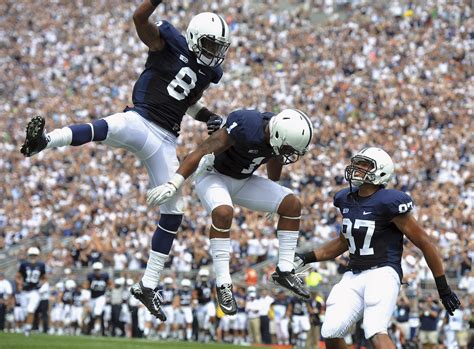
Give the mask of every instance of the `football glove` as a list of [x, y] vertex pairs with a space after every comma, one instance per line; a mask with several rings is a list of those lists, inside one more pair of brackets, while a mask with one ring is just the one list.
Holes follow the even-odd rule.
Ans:
[[156, 187], [147, 191], [147, 202], [148, 206], [153, 207], [163, 204], [170, 200], [177, 192], [184, 182], [185, 178], [179, 174], [175, 174], [170, 180], [170, 181], [162, 185]]
[[219, 130], [223, 122], [223, 118], [221, 116], [214, 114], [210, 116], [207, 122], [208, 135], [210, 135], [216, 131]]
[[200, 161], [198, 167], [194, 173], [193, 178], [194, 179], [196, 179], [203, 173], [211, 170], [214, 164], [215, 157], [214, 153], [210, 153], [203, 156]]
[[312, 263], [317, 262], [317, 259], [313, 251], [307, 251], [309, 252], [301, 253], [295, 253], [294, 262], [295, 273], [302, 272], [304, 271], [302, 270], [307, 270], [310, 266], [306, 267], [306, 265]]
[[441, 301], [449, 315], [454, 316], [454, 311], [460, 307], [460, 302], [456, 294], [452, 291], [447, 283], [446, 277], [444, 275], [437, 277], [436, 276], [435, 281]]

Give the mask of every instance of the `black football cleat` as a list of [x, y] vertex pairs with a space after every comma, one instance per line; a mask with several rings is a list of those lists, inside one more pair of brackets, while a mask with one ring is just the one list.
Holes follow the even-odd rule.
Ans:
[[237, 310], [237, 305], [234, 297], [232, 291], [232, 284], [224, 284], [219, 287], [216, 286], [217, 295], [217, 299], [221, 309], [227, 315], [232, 315], [236, 314]]
[[24, 156], [29, 157], [36, 154], [45, 149], [48, 143], [45, 132], [44, 128], [45, 124], [45, 119], [41, 116], [35, 116], [28, 124], [26, 130], [26, 137], [25, 141], [21, 147], [21, 152]]
[[277, 267], [275, 272], [271, 276], [274, 282], [279, 285], [289, 290], [295, 294], [299, 297], [305, 299], [310, 299], [310, 294], [299, 277], [296, 274], [294, 270], [288, 272], [284, 272], [280, 271], [278, 267]]
[[159, 292], [155, 291], [150, 288], [144, 287], [141, 281], [132, 285], [130, 289], [131, 294], [144, 305], [150, 312], [150, 313], [163, 322], [165, 322], [167, 318], [161, 306], [163, 300]]

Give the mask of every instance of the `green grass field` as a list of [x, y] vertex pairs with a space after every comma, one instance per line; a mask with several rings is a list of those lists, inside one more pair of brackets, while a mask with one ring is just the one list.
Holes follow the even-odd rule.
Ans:
[[104, 337], [81, 337], [53, 336], [36, 334], [26, 337], [21, 334], [10, 334], [0, 333], [0, 349], [32, 349], [36, 348], [49, 349], [133, 349], [150, 348], [163, 349], [198, 348], [225, 349], [250, 348], [255, 349], [256, 347], [248, 347], [220, 344], [207, 344], [192, 342], [161, 342], [152, 340], [136, 339], [127, 339]]

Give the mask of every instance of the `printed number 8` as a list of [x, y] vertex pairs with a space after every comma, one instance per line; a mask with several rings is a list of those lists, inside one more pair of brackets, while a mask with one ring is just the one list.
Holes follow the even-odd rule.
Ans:
[[[171, 96], [177, 100], [183, 100], [188, 96], [190, 92], [195, 86], [197, 79], [196, 73], [188, 67], [182, 67], [176, 75], [174, 79], [171, 81], [167, 87], [167, 90], [170, 96]], [[185, 81], [184, 78], [187, 76], [189, 80], [190, 78], [190, 82]], [[178, 87], [183, 91], [178, 91], [177, 88]]]

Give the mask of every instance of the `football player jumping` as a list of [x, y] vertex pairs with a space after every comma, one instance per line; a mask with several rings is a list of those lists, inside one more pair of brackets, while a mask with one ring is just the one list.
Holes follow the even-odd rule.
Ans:
[[[222, 311], [227, 314], [236, 314], [236, 304], [232, 292], [232, 283], [229, 270], [230, 250], [230, 231], [233, 215], [234, 203], [253, 210], [279, 214], [277, 232], [279, 243], [279, 255], [277, 268], [272, 277], [275, 282], [304, 298], [310, 298], [309, 292], [294, 272], [294, 256], [298, 238], [301, 210], [300, 201], [289, 189], [278, 184], [283, 164], [291, 164], [307, 152], [313, 133], [313, 127], [310, 119], [302, 111], [287, 108], [278, 114], [253, 110], [236, 110], [228, 116], [225, 127], [216, 132], [188, 155], [169, 182], [152, 190], [149, 196], [149, 205], [159, 205], [174, 199], [174, 195], [179, 191], [183, 183], [197, 168], [203, 158], [200, 168], [206, 167], [202, 164], [209, 159], [214, 165], [196, 177], [196, 189], [200, 200], [211, 215], [210, 242], [216, 281], [217, 298]], [[268, 179], [252, 174], [262, 163], [267, 165]]]
[[[133, 107], [128, 107], [122, 112], [84, 124], [68, 126], [48, 133], [44, 131], [45, 119], [40, 116], [34, 117], [29, 123], [26, 130], [26, 139], [20, 151], [26, 156], [31, 156], [45, 149], [72, 145], [79, 146], [92, 141], [102, 142], [111, 146], [123, 148], [132, 152], [144, 163], [149, 175], [151, 188], [167, 182], [179, 166], [176, 154], [176, 145], [182, 119], [185, 113], [200, 121], [207, 122], [209, 134], [218, 129], [222, 122], [222, 118], [212, 113], [198, 102], [206, 88], [212, 83], [218, 83], [223, 73], [221, 66], [230, 44], [230, 34], [228, 26], [221, 17], [213, 13], [206, 12], [198, 14], [190, 21], [185, 37], [167, 21], [162, 20], [155, 24], [148, 19], [162, 0], [145, 0], [135, 11], [133, 17], [138, 36], [149, 49], [145, 69], [134, 86], [133, 93]], [[165, 322], [166, 316], [160, 306], [160, 295], [154, 291], [159, 282], [160, 273], [168, 257], [174, 238], [182, 220], [182, 208], [180, 194], [176, 196], [160, 208], [161, 218], [152, 239], [150, 255], [144, 275], [140, 282], [132, 286], [131, 293], [144, 304], [153, 315]]]
[[302, 254], [297, 254], [295, 262], [299, 271], [305, 264], [333, 259], [348, 250], [350, 255], [349, 270], [343, 276], [340, 282], [333, 287], [327, 300], [327, 308], [321, 333], [326, 339], [326, 348], [331, 349], [347, 348], [343, 339], [351, 326], [362, 318], [365, 335], [376, 349], [396, 349], [387, 332], [389, 322], [395, 307], [402, 279], [401, 261], [404, 235], [421, 250], [434, 276], [441, 300], [450, 316], [460, 305], [458, 298], [448, 285], [444, 273], [443, 264], [436, 247], [412, 214], [413, 202], [410, 196], [403, 192], [385, 187], [394, 171], [394, 165], [390, 156], [380, 148], [370, 147], [362, 150], [351, 159], [351, 163], [345, 168], [345, 177], [351, 187], [339, 191], [334, 198], [334, 205], [338, 207], [343, 217], [342, 234], [337, 238], [312, 251]]

